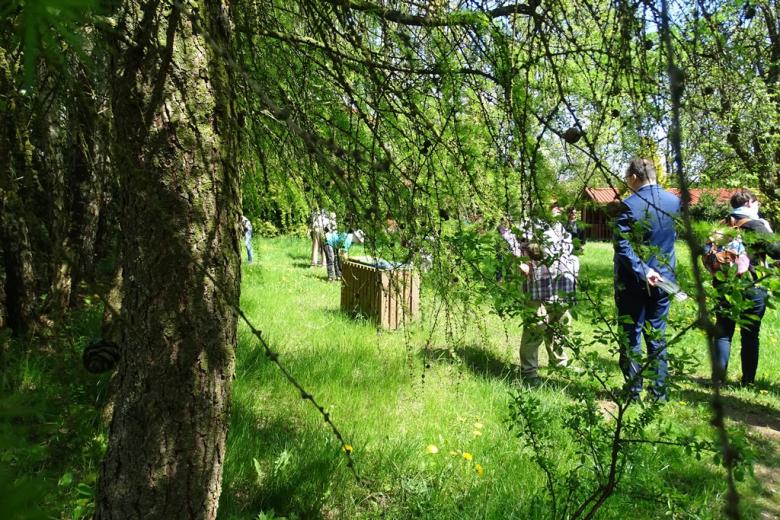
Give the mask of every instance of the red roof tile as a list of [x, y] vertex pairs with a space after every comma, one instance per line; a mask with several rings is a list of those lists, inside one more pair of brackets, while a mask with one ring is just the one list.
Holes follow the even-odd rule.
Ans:
[[587, 197], [591, 200], [600, 204], [606, 204], [620, 198], [617, 190], [613, 188], [596, 188], [586, 187], [584, 190]]
[[[731, 197], [737, 190], [724, 188], [710, 189], [693, 188], [689, 190], [691, 195], [691, 204], [696, 205], [703, 193], [709, 193], [715, 196], [718, 203], [728, 203]], [[590, 200], [599, 204], [606, 204], [620, 198], [616, 189], [612, 188], [596, 188], [586, 187], [584, 191], [586, 195]], [[680, 190], [676, 188], [670, 188], [669, 191], [680, 197]]]
[[[738, 189], [716, 188], [718, 189], [707, 189], [691, 188], [689, 190], [691, 197], [691, 205], [697, 205], [702, 194], [707, 193], [715, 196], [717, 202], [723, 204], [728, 204], [731, 197]], [[680, 190], [676, 188], [673, 188], [668, 190], [679, 197], [681, 197]]]

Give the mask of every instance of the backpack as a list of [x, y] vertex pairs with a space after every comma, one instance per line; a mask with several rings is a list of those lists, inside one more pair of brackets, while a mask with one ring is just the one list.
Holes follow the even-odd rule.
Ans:
[[738, 230], [746, 223], [753, 219], [747, 218], [737, 220], [730, 216], [721, 222], [721, 227], [713, 230], [703, 248], [702, 261], [706, 269], [713, 275], [721, 271], [728, 271], [732, 266], [736, 267], [736, 276], [741, 276], [750, 270], [750, 261], [741, 234], [725, 233], [722, 226], [726, 226], [734, 230]]

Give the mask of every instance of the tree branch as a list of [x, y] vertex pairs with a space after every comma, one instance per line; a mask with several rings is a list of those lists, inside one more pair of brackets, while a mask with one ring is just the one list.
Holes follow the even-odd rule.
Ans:
[[396, 9], [391, 9], [369, 2], [364, 2], [345, 0], [325, 0], [325, 2], [335, 6], [374, 15], [385, 20], [394, 22], [402, 25], [422, 27], [448, 27], [473, 25], [479, 16], [485, 16], [492, 19], [516, 14], [528, 16], [533, 15], [535, 7], [533, 0], [527, 4], [513, 4], [484, 11], [472, 11], [466, 10], [456, 11], [443, 16], [430, 16], [410, 14]]

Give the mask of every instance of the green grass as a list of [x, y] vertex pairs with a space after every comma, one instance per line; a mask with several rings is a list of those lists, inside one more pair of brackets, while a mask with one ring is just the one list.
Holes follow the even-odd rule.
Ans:
[[[244, 268], [241, 306], [264, 333], [284, 365], [326, 409], [353, 449], [360, 482], [351, 475], [340, 446], [317, 411], [297, 393], [261, 350], [245, 325], [240, 326], [232, 418], [219, 518], [248, 520], [275, 515], [290, 518], [442, 518], [549, 518], [545, 495], [545, 479], [524, 444], [508, 429], [509, 405], [518, 388], [511, 369], [517, 362], [521, 328], [517, 319], [504, 323], [485, 308], [452, 308], [449, 315], [439, 311], [430, 287], [423, 285], [424, 313], [420, 321], [397, 332], [378, 332], [372, 324], [345, 316], [339, 310], [339, 285], [326, 283], [324, 268], [308, 268], [308, 242], [298, 238], [256, 240], [258, 263]], [[0, 363], [0, 483], [6, 491], [0, 503], [1, 517], [82, 518], [90, 514], [97, 470], [106, 443], [100, 413], [109, 377], [85, 375], [80, 362], [82, 348], [100, 329], [100, 309], [89, 307], [73, 314], [67, 326], [45, 341], [30, 345], [7, 342]], [[597, 517], [606, 519], [697, 518], [720, 518], [726, 488], [723, 470], [708, 456], [699, 461], [674, 447], [637, 446], [621, 486]], [[779, 518], [780, 456], [780, 359], [777, 349], [779, 313], [771, 308], [763, 322], [759, 385], [754, 389], [727, 388], [724, 393], [731, 430], [747, 442], [755, 456], [756, 472], [738, 483], [744, 518]], [[678, 384], [662, 414], [664, 422], [701, 437], [711, 439], [709, 389], [702, 384], [709, 376], [704, 339], [697, 331], [672, 348], [677, 352], [692, 350], [700, 361], [692, 375], [674, 378]], [[587, 380], [570, 380], [544, 368], [545, 385], [532, 393], [539, 396], [549, 420], [554, 462], [565, 470], [574, 467], [572, 443], [560, 426], [561, 417], [580, 389], [595, 386]], [[604, 291], [596, 302], [611, 310], [611, 245], [590, 242], [583, 257], [583, 276], [592, 280], [592, 291]], [[621, 375], [607, 346], [595, 345], [594, 350], [613, 385], [620, 385]], [[671, 318], [677, 328], [695, 316], [692, 302], [674, 305]], [[588, 336], [592, 331], [587, 305], [581, 304], [575, 328]], [[733, 348], [730, 379], [739, 378], [739, 346]], [[690, 280], [687, 255], [680, 249], [682, 284]]]
[[0, 464], [0, 485], [3, 489], [0, 505], [0, 518], [28, 519], [37, 518], [90, 518], [94, 508], [94, 494], [99, 464], [106, 447], [106, 435], [100, 415], [107, 394], [110, 374], [95, 375], [87, 374], [82, 367], [81, 354], [88, 341], [100, 331], [100, 313], [94, 308], [73, 312], [68, 322], [51, 336], [37, 338], [31, 342], [0, 336]]
[[[521, 330], [518, 322], [503, 323], [485, 310], [452, 311], [449, 334], [444, 334], [446, 320], [439, 314], [437, 330], [431, 330], [436, 306], [430, 297], [424, 300], [424, 315], [421, 321], [398, 332], [379, 332], [370, 324], [347, 317], [339, 311], [339, 285], [326, 283], [324, 269], [308, 267], [308, 242], [302, 239], [278, 238], [255, 242], [259, 264], [244, 267], [241, 306], [266, 336], [282, 362], [328, 411], [354, 450], [354, 459], [362, 482], [357, 482], [349, 471], [339, 445], [316, 410], [299, 396], [261, 351], [246, 327], [240, 326], [233, 419], [230, 432], [220, 516], [227, 519], [254, 518], [261, 512], [294, 518], [546, 518], [543, 477], [524, 446], [506, 426], [511, 393], [518, 388], [512, 376]], [[658, 518], [670, 509], [677, 518], [719, 518], [725, 489], [724, 472], [707, 458], [698, 461], [674, 447], [638, 447], [623, 485], [600, 513], [598, 518]], [[749, 437], [762, 471], [780, 471], [780, 442], [775, 434], [780, 428], [780, 357], [777, 353], [778, 312], [770, 309], [764, 321], [758, 388], [751, 390], [729, 388], [725, 392], [726, 407], [738, 418], [729, 424]], [[662, 413], [665, 421], [711, 439], [709, 390], [701, 384], [709, 375], [704, 338], [697, 332], [688, 334], [674, 349], [692, 350], [700, 361], [692, 377], [678, 378], [679, 387]], [[780, 514], [780, 502], [768, 488], [778, 483], [748, 475], [739, 485], [745, 517], [757, 517], [762, 510]], [[590, 243], [583, 257], [583, 270], [606, 295], [610, 295], [612, 264], [610, 244]], [[553, 417], [569, 403], [578, 388], [544, 369], [547, 384], [537, 391]], [[616, 386], [621, 380], [616, 361], [603, 346], [594, 347]], [[674, 305], [671, 319], [684, 323], [695, 315], [692, 301]], [[554, 433], [564, 468], [571, 450], [570, 440]], [[688, 254], [680, 247], [682, 285], [690, 281]], [[730, 376], [736, 379], [739, 369], [738, 345], [731, 357]], [[583, 312], [575, 327], [587, 334], [592, 329]], [[427, 451], [431, 444], [439, 449], [435, 455]], [[610, 308], [608, 296], [599, 300]]]

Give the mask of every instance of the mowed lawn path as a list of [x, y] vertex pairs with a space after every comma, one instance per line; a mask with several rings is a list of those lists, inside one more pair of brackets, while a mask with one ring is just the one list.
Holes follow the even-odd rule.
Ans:
[[[548, 518], [544, 475], [533, 462], [528, 448], [507, 426], [512, 392], [522, 391], [514, 377], [521, 327], [516, 321], [503, 322], [485, 308], [443, 307], [424, 283], [423, 319], [400, 331], [378, 332], [372, 324], [343, 315], [339, 309], [340, 285], [327, 282], [324, 268], [309, 268], [308, 240], [283, 237], [255, 240], [257, 264], [244, 267], [241, 305], [256, 327], [261, 329], [282, 363], [325, 408], [350, 445], [360, 480], [352, 475], [341, 447], [321, 416], [285, 379], [278, 368], [266, 357], [246, 326], [240, 327], [233, 409], [220, 518], [454, 518]], [[671, 446], [638, 447], [617, 495], [610, 499], [598, 518], [662, 518], [667, 512], [674, 518], [719, 518], [726, 487], [723, 472], [707, 453], [700, 461]], [[739, 483], [745, 518], [780, 518], [780, 354], [778, 350], [779, 312], [770, 308], [764, 321], [759, 383], [755, 389], [726, 388], [725, 400], [737, 437], [747, 439], [756, 460], [755, 472]], [[688, 334], [676, 348], [693, 351], [700, 361], [693, 375], [677, 379], [678, 386], [662, 413], [662, 422], [711, 440], [708, 376], [704, 338], [697, 332]], [[560, 374], [544, 369], [545, 384], [538, 390], [545, 411], [555, 417], [573, 402], [578, 389]], [[596, 286], [611, 287], [611, 245], [589, 242], [582, 257], [583, 273]], [[621, 381], [616, 360], [604, 345], [594, 348], [616, 386]], [[571, 440], [561, 432], [556, 438], [560, 469], [573, 464]], [[691, 301], [673, 306], [672, 321], [679, 328], [694, 312]], [[737, 336], [729, 376], [736, 380], [740, 371]], [[687, 283], [689, 258], [680, 247], [682, 284]], [[593, 329], [582, 311], [575, 327], [586, 335]]]

